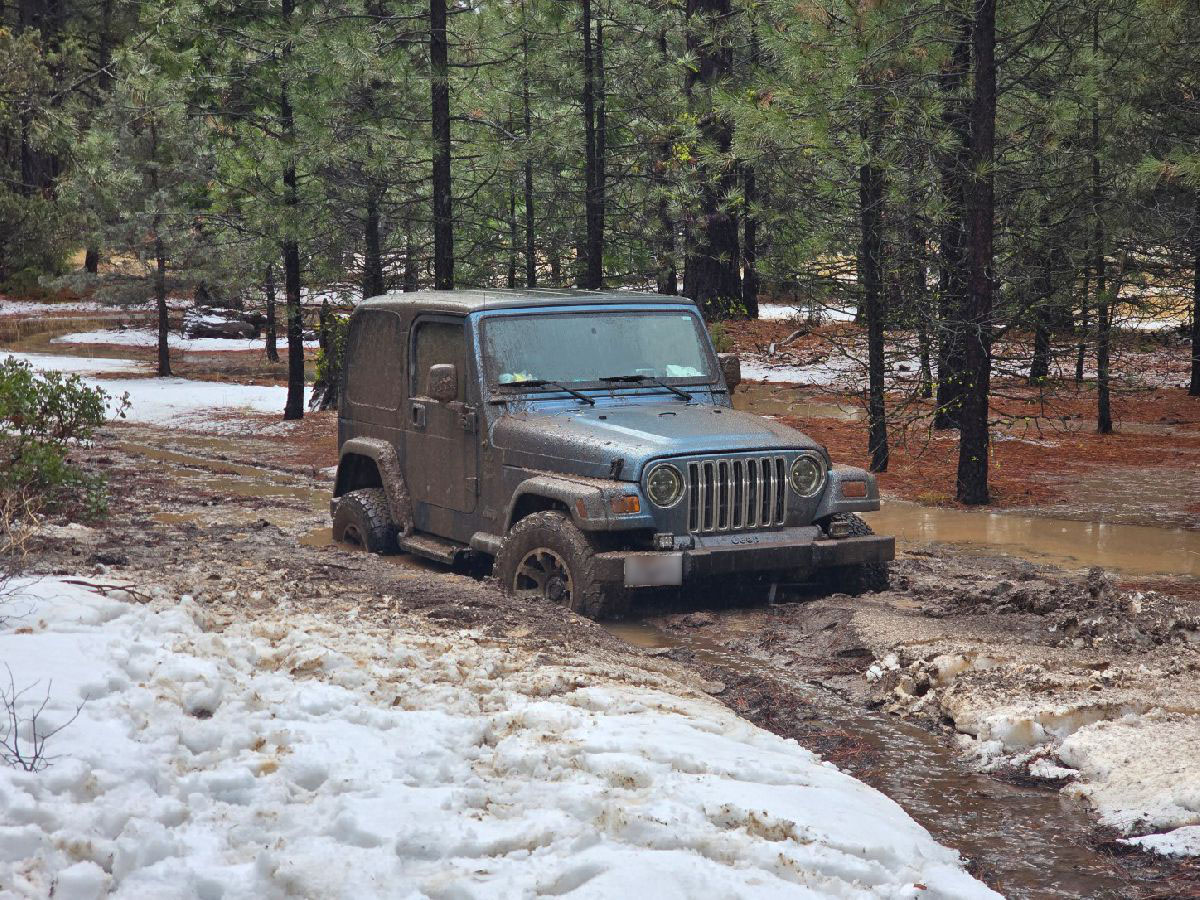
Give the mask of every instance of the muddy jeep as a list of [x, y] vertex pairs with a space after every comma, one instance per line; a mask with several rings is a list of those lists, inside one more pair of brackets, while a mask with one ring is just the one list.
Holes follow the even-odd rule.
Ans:
[[593, 617], [620, 616], [642, 589], [696, 584], [813, 582], [850, 594], [884, 588], [895, 539], [875, 536], [856, 512], [879, 509], [876, 481], [862, 469], [833, 465], [824, 447], [784, 424], [732, 409], [731, 391], [738, 379], [736, 358], [718, 359], [695, 303], [662, 295], [549, 290], [464, 290], [389, 294], [358, 305], [349, 325], [340, 397], [339, 458], [332, 508], [334, 538], [380, 554], [403, 551], [451, 564], [490, 559], [501, 587], [509, 593], [548, 600]]

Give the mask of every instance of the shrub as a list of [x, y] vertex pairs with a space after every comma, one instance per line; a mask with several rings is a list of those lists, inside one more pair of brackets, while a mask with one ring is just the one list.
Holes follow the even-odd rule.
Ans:
[[735, 347], [733, 339], [723, 325], [719, 323], [713, 323], [709, 328], [711, 338], [715, 349], [717, 353], [723, 353], [732, 352]]
[[[7, 518], [12, 518], [16, 509], [29, 514], [57, 513], [95, 517], [105, 512], [106, 492], [103, 477], [83, 471], [68, 458], [73, 444], [89, 440], [108, 415], [109, 394], [89, 386], [77, 375], [35, 372], [29, 364], [10, 357], [0, 362], [0, 501]], [[122, 416], [128, 401], [123, 397], [116, 402], [116, 413]]]

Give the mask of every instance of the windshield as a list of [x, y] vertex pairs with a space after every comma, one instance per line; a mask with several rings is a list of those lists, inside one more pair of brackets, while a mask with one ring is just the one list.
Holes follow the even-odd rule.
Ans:
[[642, 376], [647, 379], [714, 380], [700, 320], [693, 314], [666, 311], [648, 312], [622, 310], [618, 312], [601, 312], [497, 316], [484, 320], [482, 336], [489, 383], [502, 385], [526, 382], [595, 383], [614, 376]]

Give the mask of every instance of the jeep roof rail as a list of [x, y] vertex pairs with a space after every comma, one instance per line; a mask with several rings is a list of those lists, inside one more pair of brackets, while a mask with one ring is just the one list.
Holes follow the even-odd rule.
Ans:
[[368, 299], [358, 307], [413, 310], [417, 308], [461, 314], [487, 309], [522, 307], [606, 304], [610, 303], [635, 304], [685, 304], [695, 306], [694, 301], [685, 297], [645, 292], [619, 291], [591, 291], [575, 289], [485, 289], [427, 290], [408, 293], [396, 291]]

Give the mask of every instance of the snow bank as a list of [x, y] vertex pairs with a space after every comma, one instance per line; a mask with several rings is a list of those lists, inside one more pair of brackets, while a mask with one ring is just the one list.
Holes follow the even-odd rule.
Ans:
[[654, 896], [995, 897], [894, 803], [794, 744], [753, 727], [714, 702], [670, 694], [671, 684], [621, 683], [612, 669], [557, 662], [462, 633], [444, 638], [405, 630], [348, 629], [344, 623], [299, 614], [204, 631], [205, 612], [188, 599], [135, 606], [49, 579], [25, 585], [19, 601], [33, 612], [0, 630], [0, 655], [21, 683], [53, 681], [46, 722], [64, 722], [87, 697], [78, 719], [54, 740], [55, 765], [38, 774], [0, 768], [0, 882], [20, 896], [95, 897], [108, 890], [118, 897], [429, 896], [472, 898], [561, 894], [585, 897]]
[[[128, 394], [129, 404], [124, 420], [137, 423], [183, 427], [201, 430], [223, 430], [225, 423], [214, 421], [214, 414], [232, 411], [274, 414], [282, 414], [288, 390], [282, 386], [261, 386], [172, 378], [116, 378], [88, 377], [94, 374], [111, 374], [146, 370], [146, 366], [136, 361], [86, 358], [35, 354], [3, 354], [27, 361], [40, 371], [57, 371], [83, 374], [85, 383], [105, 390], [114, 400]], [[311, 389], [306, 388], [305, 409]], [[245, 423], [233, 423], [233, 427], [245, 427]]]
[[[84, 345], [95, 344], [142, 347], [150, 348], [157, 347], [157, 330], [143, 329], [103, 330], [68, 334], [53, 339], [51, 343], [77, 344]], [[226, 338], [188, 338], [173, 332], [167, 336], [169, 349], [190, 352], [240, 351], [265, 350], [265, 338], [244, 339]], [[304, 346], [312, 350], [319, 346], [318, 341], [305, 341]], [[286, 350], [286, 337], [281, 335], [279, 341], [280, 350]], [[214, 319], [219, 324], [224, 323], [225, 319]]]

